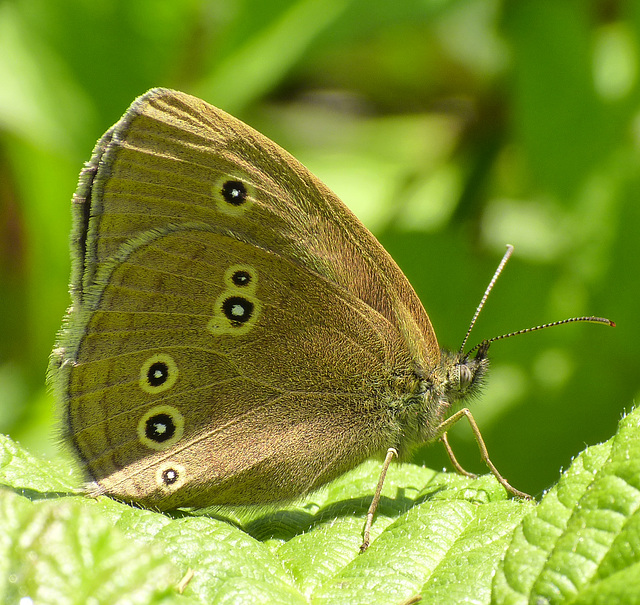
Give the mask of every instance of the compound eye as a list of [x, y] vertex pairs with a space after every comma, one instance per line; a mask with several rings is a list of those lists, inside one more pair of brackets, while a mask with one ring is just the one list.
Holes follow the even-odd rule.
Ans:
[[472, 384], [473, 377], [472, 373], [468, 366], [464, 365], [458, 365], [457, 368], [458, 380], [461, 390], [468, 388]]

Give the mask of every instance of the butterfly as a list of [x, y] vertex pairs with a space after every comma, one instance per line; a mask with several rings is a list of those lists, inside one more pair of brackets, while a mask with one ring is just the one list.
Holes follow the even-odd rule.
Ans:
[[386, 457], [377, 495], [369, 512], [365, 544], [386, 469], [392, 458], [407, 459], [416, 446], [442, 438], [447, 446], [446, 431], [459, 417], [469, 417], [491, 471], [512, 494], [527, 496], [511, 487], [492, 465], [469, 410], [455, 407], [477, 389], [488, 367], [488, 340], [473, 354], [440, 350], [433, 326], [416, 293], [396, 263], [353, 213], [324, 185], [286, 151], [239, 120], [193, 96], [166, 89], [153, 89], [134, 101], [124, 117], [102, 136], [82, 173], [73, 202], [71, 305], [52, 357], [50, 373], [61, 408], [63, 432], [86, 472], [89, 494], [102, 494], [160, 509], [283, 502], [312, 491], [373, 456]]

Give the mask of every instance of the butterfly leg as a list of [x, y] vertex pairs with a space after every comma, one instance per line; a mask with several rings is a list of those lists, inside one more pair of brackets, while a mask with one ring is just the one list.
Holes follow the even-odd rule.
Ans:
[[510, 485], [507, 481], [499, 472], [489, 458], [488, 452], [480, 431], [469, 409], [463, 408], [452, 415], [439, 425], [437, 432], [444, 444], [453, 466], [459, 472], [467, 476], [473, 476], [462, 468], [455, 457], [446, 437], [447, 431], [457, 422], [462, 418], [466, 417], [471, 427], [480, 452], [481, 458], [501, 485], [505, 488], [508, 493], [514, 496], [525, 499], [532, 499], [532, 496], [518, 490]]
[[360, 553], [364, 552], [368, 547], [370, 543], [370, 532], [372, 525], [374, 516], [376, 512], [384, 482], [387, 472], [393, 458], [398, 456], [398, 453], [396, 449], [391, 447], [387, 451], [382, 467], [374, 496], [367, 513], [365, 526], [363, 534], [363, 541], [360, 547]]
[[176, 590], [179, 594], [183, 594], [184, 591], [191, 580], [194, 577], [195, 573], [193, 569], [189, 568], [183, 577], [176, 586]]
[[445, 432], [439, 437], [444, 446], [451, 463], [457, 473], [473, 479], [477, 478], [479, 476], [477, 474], [468, 472], [461, 466], [456, 457], [449, 443], [447, 433]]

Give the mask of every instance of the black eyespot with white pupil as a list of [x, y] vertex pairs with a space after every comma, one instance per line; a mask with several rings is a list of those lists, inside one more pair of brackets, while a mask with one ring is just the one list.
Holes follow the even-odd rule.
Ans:
[[224, 314], [228, 320], [232, 322], [232, 325], [240, 325], [248, 321], [253, 314], [254, 308], [254, 304], [245, 298], [237, 296], [230, 296], [222, 302], [222, 309]]
[[252, 280], [251, 275], [248, 271], [242, 270], [238, 270], [233, 273], [231, 280], [235, 286], [240, 287], [248, 286]]
[[175, 434], [176, 430], [176, 426], [173, 419], [169, 414], [163, 413], [158, 413], [147, 419], [145, 425], [145, 434], [148, 439], [157, 443], [162, 443], [172, 438]]
[[178, 470], [171, 468], [169, 468], [162, 471], [161, 475], [163, 483], [167, 486], [170, 486], [174, 484], [179, 480], [180, 476]]
[[147, 377], [149, 385], [156, 387], [161, 385], [165, 383], [169, 376], [169, 368], [167, 364], [163, 361], [157, 361], [151, 364], [147, 372]]
[[245, 202], [247, 198], [247, 187], [240, 181], [229, 180], [225, 182], [222, 187], [222, 196], [226, 202], [234, 206], [239, 206]]

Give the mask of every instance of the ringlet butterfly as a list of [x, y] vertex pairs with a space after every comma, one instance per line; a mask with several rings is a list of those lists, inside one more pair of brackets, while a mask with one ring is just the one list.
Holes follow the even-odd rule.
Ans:
[[458, 471], [462, 472], [446, 442], [446, 430], [463, 415], [472, 423], [484, 460], [504, 487], [514, 495], [527, 496], [511, 487], [492, 465], [471, 414], [465, 408], [452, 414], [455, 404], [476, 390], [488, 367], [488, 340], [480, 344], [475, 355], [440, 350], [430, 319], [404, 274], [374, 237], [327, 187], [284, 150], [239, 120], [193, 96], [165, 89], [153, 89], [133, 102], [126, 114], [100, 139], [80, 177], [73, 203], [71, 305], [52, 356], [50, 374], [61, 409], [63, 434], [76, 453], [89, 481], [86, 491], [165, 510], [183, 507], [258, 504], [286, 501], [316, 489], [370, 457], [386, 455], [376, 495], [367, 516], [363, 548], [369, 543], [369, 531], [387, 468], [394, 456], [405, 460], [416, 445], [442, 438]]

